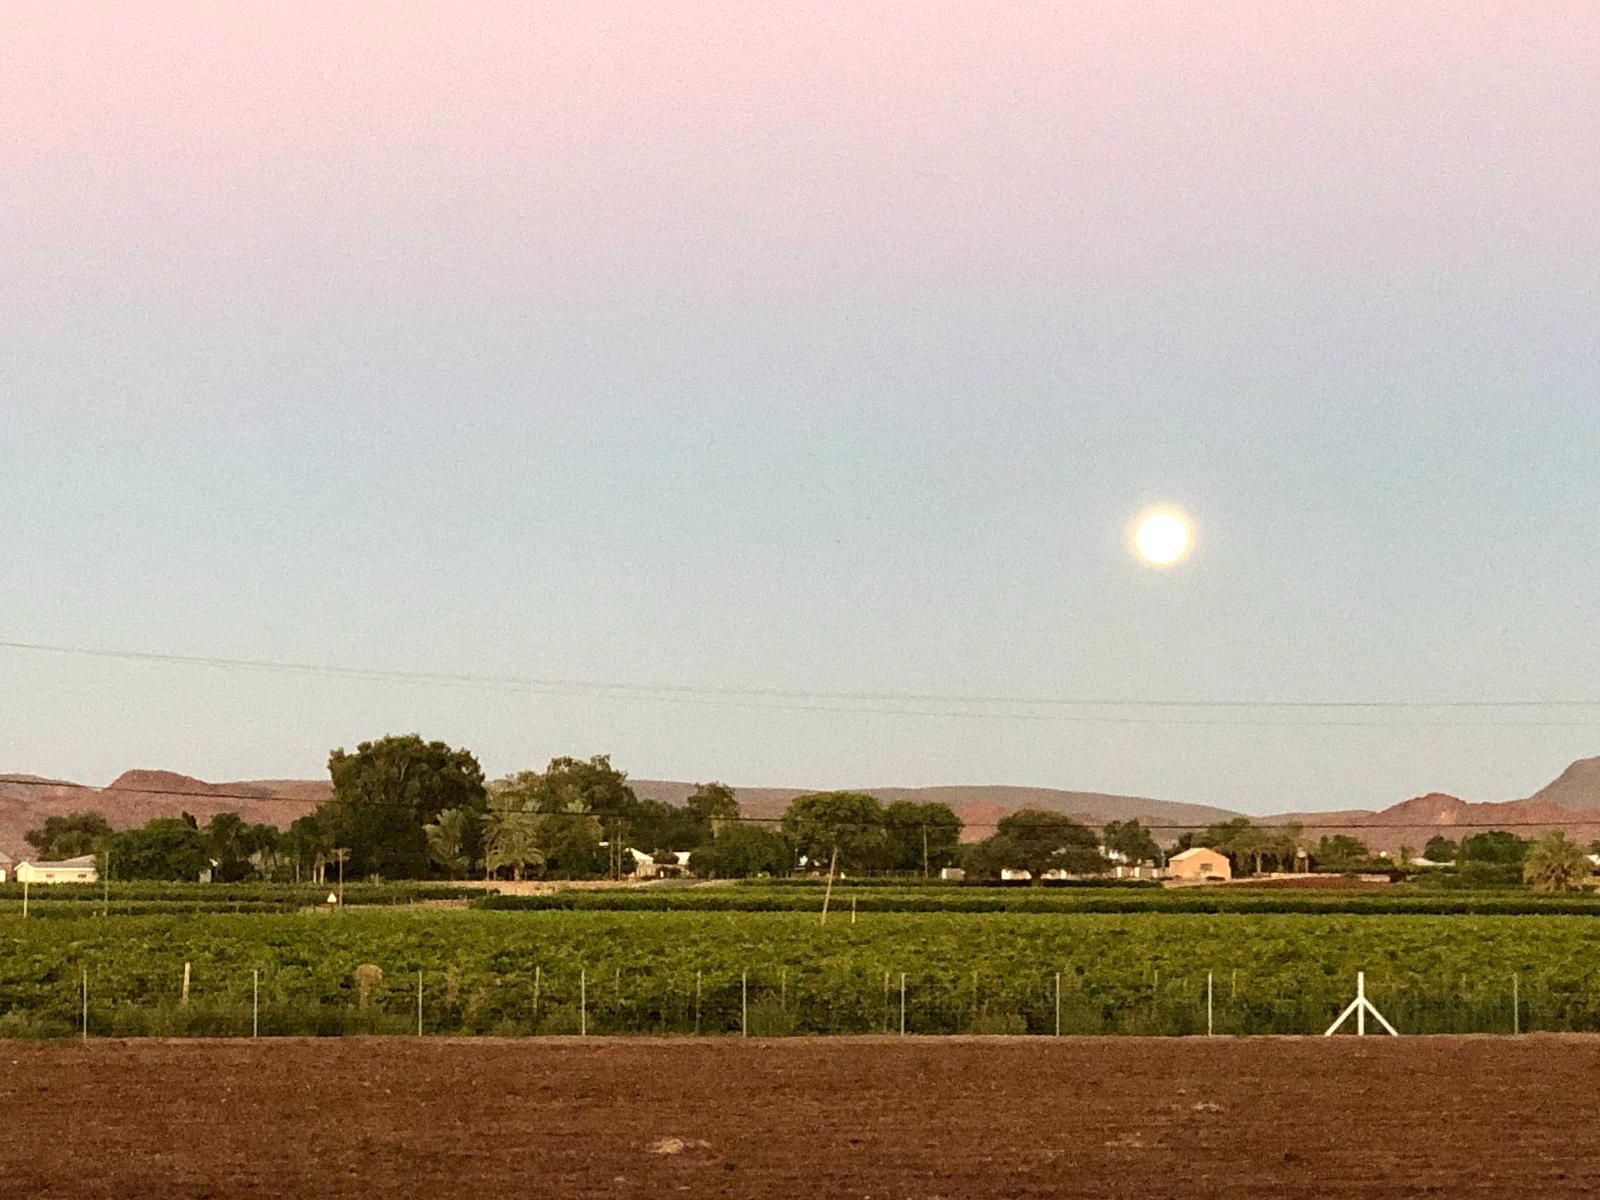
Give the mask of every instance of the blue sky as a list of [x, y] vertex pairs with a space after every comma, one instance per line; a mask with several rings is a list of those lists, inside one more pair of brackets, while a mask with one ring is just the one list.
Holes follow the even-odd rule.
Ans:
[[[172, 10], [192, 44], [140, 18], [67, 61], [68, 99], [40, 64], [65, 32], [40, 15], [0, 56], [20, 139], [10, 150], [0, 332], [0, 640], [419, 670], [748, 688], [1187, 699], [1600, 699], [1600, 152], [1593, 141], [1600, 20], [1591, 7], [1553, 5], [1537, 18], [1361, 7], [1308, 33], [1275, 7], [1228, 4], [1207, 28], [1162, 5], [1130, 24], [1110, 6], [910, 23], [905, 8], [870, 5], [843, 31], [793, 14], [733, 34], [693, 6], [657, 6], [602, 29], [578, 7], [515, 34], [464, 27], [442, 7], [409, 31], [335, 19], [305, 46], [284, 26], [204, 28], [200, 10]], [[1137, 725], [834, 711], [318, 678], [0, 652], [0, 767], [100, 781], [134, 764], [222, 777], [318, 774], [330, 746], [411, 729], [474, 747], [495, 774], [566, 753], [608, 752], [634, 774], [778, 785], [1025, 783], [1134, 792], [1256, 810], [1386, 804], [1435, 787], [1483, 800], [1522, 796], [1600, 744], [1600, 708], [1415, 714], [1140, 712]], [[1128, 518], [1157, 500], [1187, 508], [1200, 530], [1195, 556], [1172, 572], [1138, 567], [1123, 544]], [[701, 58], [671, 70], [654, 19], [705, 42]], [[584, 73], [600, 38], [612, 73]]]

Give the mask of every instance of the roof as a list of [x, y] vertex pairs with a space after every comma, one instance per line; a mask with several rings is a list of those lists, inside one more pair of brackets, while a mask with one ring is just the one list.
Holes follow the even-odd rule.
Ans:
[[1207, 847], [1195, 847], [1171, 856], [1168, 861], [1172, 862], [1186, 860], [1192, 857], [1203, 854], [1219, 857], [1225, 857], [1221, 852]]
[[36, 869], [73, 869], [94, 868], [96, 864], [95, 855], [85, 855], [70, 859], [52, 862], [25, 860], [17, 865], [27, 865]]

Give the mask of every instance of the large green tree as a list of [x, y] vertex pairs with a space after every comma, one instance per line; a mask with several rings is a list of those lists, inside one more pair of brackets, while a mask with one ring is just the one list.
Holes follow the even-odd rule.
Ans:
[[1431, 862], [1438, 863], [1450, 863], [1456, 861], [1459, 851], [1457, 843], [1441, 835], [1435, 835], [1428, 840], [1423, 850], [1423, 857]]
[[886, 861], [886, 839], [883, 807], [873, 796], [860, 792], [835, 791], [801, 795], [790, 802], [781, 823], [782, 832], [812, 867], [828, 868], [837, 849], [838, 869], [859, 872], [881, 869]]
[[81, 811], [63, 815], [48, 816], [41, 826], [26, 833], [25, 837], [41, 860], [58, 861], [98, 853], [113, 834], [112, 827], [100, 812]]
[[887, 866], [890, 870], [928, 874], [954, 864], [958, 858], [963, 822], [948, 804], [937, 802], [919, 802], [900, 800], [889, 803], [884, 810]]
[[107, 848], [111, 861], [111, 870], [118, 880], [134, 879], [185, 882], [195, 882], [212, 866], [205, 836], [192, 818], [186, 814], [181, 818], [157, 818], [136, 829], [121, 832], [111, 838]]
[[[625, 773], [613, 767], [608, 755], [598, 755], [585, 760], [563, 756], [552, 760], [540, 780], [540, 807], [545, 813], [588, 816], [596, 821], [607, 850], [607, 875], [618, 880], [623, 873], [626, 844], [639, 803]], [[558, 829], [565, 835], [575, 828], [569, 823], [551, 827], [552, 836]]]
[[1034, 885], [1041, 885], [1046, 872], [1060, 871], [1070, 875], [1099, 874], [1107, 870], [1109, 865], [1100, 850], [1099, 842], [1093, 830], [1065, 814], [1037, 809], [1022, 809], [1002, 817], [992, 837], [968, 847], [964, 860], [969, 870], [978, 875], [993, 877], [1005, 869], [1027, 871]]
[[723, 823], [735, 821], [740, 817], [740, 809], [734, 789], [720, 781], [697, 785], [696, 790], [687, 799], [685, 805], [706, 827], [709, 834], [713, 836], [717, 835]]
[[1484, 863], [1500, 865], [1521, 865], [1533, 846], [1531, 841], [1505, 830], [1491, 830], [1463, 838], [1460, 846], [1459, 859], [1461, 863]]
[[350, 851], [346, 872], [351, 875], [414, 879], [426, 875], [429, 861], [425, 826], [438, 820], [440, 812], [453, 808], [481, 812], [487, 803], [484, 776], [477, 759], [466, 749], [454, 749], [439, 741], [427, 742], [414, 734], [361, 743], [353, 754], [337, 748], [328, 759], [334, 794], [320, 812], [335, 843]]

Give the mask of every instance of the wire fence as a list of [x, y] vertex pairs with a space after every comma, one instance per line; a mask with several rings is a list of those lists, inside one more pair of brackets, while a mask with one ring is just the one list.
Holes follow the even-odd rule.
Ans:
[[[0, 997], [0, 1037], [249, 1037], [370, 1035], [475, 1036], [701, 1036], [912, 1035], [1155, 1036], [1319, 1034], [1352, 998], [1354, 981], [1320, 976], [1295, 989], [1257, 985], [1245, 971], [1151, 974], [1141, 987], [1099, 988], [1092, 974], [1078, 969], [1029, 971], [1002, 977], [872, 969], [593, 971], [534, 967], [512, 975], [465, 980], [455, 975], [363, 964], [331, 992], [294, 968], [236, 970], [171, 978], [108, 979], [88, 963], [43, 981], [24, 997]], [[1371, 984], [1371, 997], [1402, 1034], [1568, 1032], [1600, 1031], [1594, 1000], [1597, 985], [1532, 986], [1516, 976], [1384, 989]]]

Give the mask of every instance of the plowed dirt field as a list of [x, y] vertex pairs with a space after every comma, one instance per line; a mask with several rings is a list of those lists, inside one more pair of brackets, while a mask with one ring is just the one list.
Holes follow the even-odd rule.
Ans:
[[0, 1188], [15, 1198], [657, 1196], [797, 1197], [1288, 1196], [1573, 1196], [1600, 1195], [1600, 1038], [1538, 1036], [1344, 1040], [937, 1039], [739, 1040], [341, 1040], [0, 1043]]

